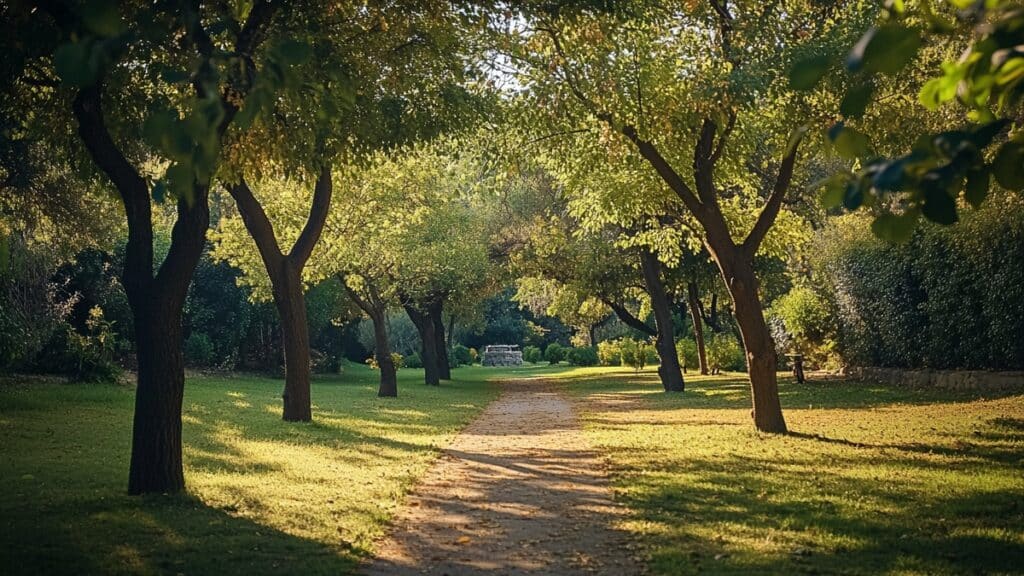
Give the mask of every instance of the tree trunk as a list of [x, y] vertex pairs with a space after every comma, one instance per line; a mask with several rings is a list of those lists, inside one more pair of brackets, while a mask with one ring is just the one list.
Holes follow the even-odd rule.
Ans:
[[184, 370], [182, 348], [181, 309], [160, 300], [154, 299], [146, 303], [140, 303], [140, 309], [133, 308], [138, 366], [128, 492], [133, 494], [178, 492], [184, 488], [182, 465], [181, 415], [184, 384]]
[[709, 374], [706, 352], [702, 321], [698, 296], [697, 287], [695, 282], [689, 282], [687, 288], [689, 307], [689, 311], [692, 321], [699, 362], [699, 366], [700, 374], [705, 375]]
[[449, 347], [446, 342], [445, 332], [445, 328], [443, 320], [443, 308], [444, 302], [443, 298], [439, 298], [430, 304], [428, 311], [435, 331], [435, 339], [439, 378], [443, 380], [451, 380], [451, 364], [449, 354]]
[[763, 314], [758, 292], [758, 286], [751, 259], [740, 258], [739, 249], [723, 250], [714, 255], [719, 264], [723, 278], [733, 300], [735, 316], [738, 324], [746, 353], [753, 405], [752, 415], [757, 429], [764, 432], [783, 433], [787, 431], [778, 394], [775, 346]]
[[420, 353], [424, 370], [425, 384], [438, 387], [440, 378], [439, 359], [437, 354], [438, 346], [435, 340], [437, 335], [432, 316], [419, 310], [411, 302], [407, 302], [402, 305], [417, 330], [420, 337], [421, 345]]
[[282, 396], [283, 400], [283, 421], [311, 421], [310, 358], [309, 335], [306, 309], [300, 272], [291, 266], [289, 259], [281, 259], [281, 270], [271, 276], [275, 303], [280, 321], [285, 364], [285, 384]]
[[660, 265], [655, 254], [645, 250], [641, 255], [641, 265], [657, 327], [656, 346], [661, 360], [658, 370], [659, 376], [666, 392], [680, 392], [684, 391], [685, 386], [674, 340], [674, 328], [672, 318], [671, 305], [661, 277]]
[[375, 340], [375, 355], [380, 373], [380, 381], [378, 397], [397, 397], [397, 381], [396, 368], [392, 359], [386, 323], [386, 316], [382, 313], [372, 316]]

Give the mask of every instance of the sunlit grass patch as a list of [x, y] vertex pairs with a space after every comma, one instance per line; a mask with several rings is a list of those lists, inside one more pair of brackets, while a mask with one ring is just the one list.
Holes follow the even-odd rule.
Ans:
[[612, 377], [598, 373], [571, 379], [569, 389], [579, 400], [588, 438], [608, 454], [618, 497], [635, 512], [623, 528], [638, 534], [648, 546], [654, 570], [667, 574], [706, 573], [950, 574], [963, 573], [1020, 573], [1024, 568], [1024, 396], [903, 389], [853, 383], [810, 384], [799, 386], [785, 379], [780, 389], [791, 436], [757, 434], [750, 422], [748, 384], [743, 376], [689, 377], [685, 394], [665, 395], [651, 374]]
[[318, 377], [313, 384], [314, 423], [288, 423], [281, 421], [281, 381], [248, 376], [190, 378], [182, 410], [187, 495], [133, 498], [125, 495], [134, 389], [125, 386], [3, 382], [0, 394], [0, 574], [132, 573], [137, 574], [330, 574], [349, 573], [370, 548], [407, 491], [442, 447], [499, 392], [487, 379], [503, 377], [501, 371], [467, 368], [453, 371], [454, 380], [436, 388], [422, 385], [422, 371], [401, 370], [398, 399], [376, 398], [376, 372], [352, 364], [342, 376]]

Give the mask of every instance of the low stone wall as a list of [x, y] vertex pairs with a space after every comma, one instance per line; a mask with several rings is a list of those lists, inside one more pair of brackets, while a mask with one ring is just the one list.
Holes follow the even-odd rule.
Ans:
[[865, 367], [849, 367], [846, 373], [848, 378], [854, 380], [862, 380], [910, 387], [964, 390], [997, 390], [1018, 389], [1024, 392], [1024, 371], [1004, 372], [964, 370], [907, 370], [891, 368]]

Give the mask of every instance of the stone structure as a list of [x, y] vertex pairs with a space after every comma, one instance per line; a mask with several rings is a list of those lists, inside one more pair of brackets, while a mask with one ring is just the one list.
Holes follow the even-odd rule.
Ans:
[[517, 345], [489, 345], [484, 348], [481, 362], [483, 366], [521, 366], [523, 363], [522, 353]]
[[962, 390], [1024, 390], [1024, 372], [1014, 372], [931, 370], [905, 370], [889, 368], [867, 367], [851, 367], [845, 372], [848, 379], [883, 383], [916, 388], [932, 388]]

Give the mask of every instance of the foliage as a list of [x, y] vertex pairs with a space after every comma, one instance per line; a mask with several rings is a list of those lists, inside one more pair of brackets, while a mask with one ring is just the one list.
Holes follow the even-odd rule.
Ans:
[[[960, 219], [959, 199], [977, 209], [987, 197], [993, 181], [1006, 190], [1024, 191], [1021, 167], [1024, 163], [1024, 137], [1019, 124], [1024, 76], [1024, 57], [1017, 49], [1024, 40], [1024, 15], [1015, 1], [968, 2], [949, 0], [957, 10], [956, 21], [934, 12], [930, 1], [905, 7], [903, 2], [888, 3], [882, 22], [870, 28], [851, 50], [845, 64], [854, 77], [839, 110], [849, 121], [860, 118], [875, 97], [876, 74], [896, 76], [915, 60], [925, 33], [938, 43], [956, 41], [976, 31], [967, 48], [956, 60], [943, 61], [940, 72], [933, 69], [923, 73], [928, 78], [917, 97], [922, 105], [935, 113], [943, 103], [956, 100], [966, 112], [968, 123], [937, 113], [946, 126], [939, 132], [922, 134], [909, 152], [891, 158], [878, 155], [866, 134], [839, 121], [827, 134], [839, 154], [854, 163], [853, 168], [826, 180], [825, 207], [871, 208], [878, 214], [871, 225], [875, 235], [890, 241], [906, 241], [922, 216], [930, 222], [951, 225]], [[793, 70], [794, 78], [816, 69], [815, 77], [797, 88], [811, 90], [830, 65], [828, 58], [799, 62]], [[881, 126], [876, 131], [901, 130], [902, 126]]]
[[621, 345], [621, 340], [607, 340], [597, 343], [597, 353], [601, 365], [606, 366], [618, 366], [622, 364]]
[[[405, 366], [403, 355], [396, 352], [392, 352], [391, 355], [392, 362], [396, 370], [397, 370]], [[370, 368], [375, 370], [379, 369], [377, 361], [375, 356], [367, 357], [366, 363]], [[421, 359], [419, 363], [422, 363]]]
[[423, 368], [423, 364], [421, 356], [418, 352], [414, 352], [404, 357], [403, 361], [404, 367], [416, 369]]
[[556, 364], [562, 362], [566, 357], [566, 349], [557, 342], [553, 342], [546, 347], [544, 351], [544, 360], [551, 364]]
[[196, 331], [191, 334], [185, 339], [183, 352], [185, 356], [186, 364], [195, 367], [208, 367], [214, 362], [216, 355], [213, 342], [207, 334]]
[[458, 344], [452, 350], [452, 360], [458, 364], [456, 365], [470, 365], [474, 363], [475, 358], [470, 349], [464, 345]]
[[813, 265], [820, 278], [822, 294], [828, 297], [832, 318], [838, 329], [838, 350], [847, 364], [909, 368], [1024, 369], [1024, 345], [1019, 335], [1024, 333], [1024, 248], [1024, 200], [1006, 192], [992, 197], [982, 208], [966, 215], [958, 227], [921, 226], [905, 244], [887, 245], [876, 240], [865, 229], [865, 217], [853, 215], [838, 219], [817, 238]]
[[732, 371], [737, 372], [746, 370], [744, 350], [733, 334], [727, 333], [716, 333], [706, 340], [706, 350], [709, 367], [713, 374], [717, 374], [723, 371]]
[[596, 347], [574, 347], [569, 349], [566, 355], [566, 359], [569, 364], [576, 366], [594, 366], [598, 365], [599, 361], [598, 355]]
[[620, 350], [621, 360], [623, 365], [633, 367], [636, 372], [641, 371], [647, 364], [657, 360], [656, 350], [647, 340], [635, 340], [631, 338], [622, 338], [620, 345]]
[[539, 362], [544, 358], [541, 349], [536, 346], [525, 346], [523, 349], [523, 360], [532, 364], [535, 364]]
[[700, 363], [696, 341], [689, 338], [684, 338], [676, 341], [676, 346], [677, 354], [684, 370], [699, 368]]
[[798, 353], [804, 355], [805, 362], [812, 366], [821, 366], [832, 363], [831, 358], [835, 348], [835, 324], [832, 311], [827, 300], [816, 290], [809, 286], [797, 286], [785, 295], [775, 300], [768, 315], [776, 317], [781, 321], [786, 335], [792, 342], [792, 349], [780, 349], [781, 342], [777, 341], [776, 345], [779, 353]]

